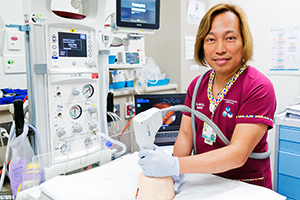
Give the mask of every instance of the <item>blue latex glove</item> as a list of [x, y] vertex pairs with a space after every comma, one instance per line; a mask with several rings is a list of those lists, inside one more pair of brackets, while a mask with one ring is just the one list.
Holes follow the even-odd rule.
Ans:
[[158, 147], [156, 145], [154, 149], [155, 150], [145, 149], [140, 150], [139, 154], [138, 155], [140, 159], [139, 159], [138, 163], [141, 167], [143, 170], [145, 175], [151, 177], [158, 177], [175, 176], [179, 176], [180, 170], [178, 157], [173, 157], [168, 155]]
[[174, 182], [174, 191], [177, 193], [182, 184], [185, 182], [184, 178], [184, 174], [180, 174], [179, 176], [172, 176], [172, 178]]

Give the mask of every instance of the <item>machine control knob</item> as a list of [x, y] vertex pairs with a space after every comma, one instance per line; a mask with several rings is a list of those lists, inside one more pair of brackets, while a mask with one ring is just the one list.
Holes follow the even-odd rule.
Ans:
[[94, 106], [92, 106], [88, 108], [88, 112], [92, 114], [97, 112], [97, 108]]
[[74, 96], [78, 96], [80, 93], [80, 91], [75, 88], [72, 88], [72, 93]]
[[92, 130], [96, 128], [97, 128], [97, 124], [95, 122], [91, 122], [90, 124], [89, 122], [89, 128]]
[[59, 127], [56, 131], [56, 134], [60, 137], [64, 136], [66, 134], [66, 130], [65, 132], [64, 128]]
[[95, 68], [96, 66], [96, 62], [94, 60], [90, 60], [87, 62], [85, 62], [85, 65], [91, 68]]
[[81, 124], [75, 124], [73, 127], [74, 132], [79, 133], [84, 129], [79, 125]]

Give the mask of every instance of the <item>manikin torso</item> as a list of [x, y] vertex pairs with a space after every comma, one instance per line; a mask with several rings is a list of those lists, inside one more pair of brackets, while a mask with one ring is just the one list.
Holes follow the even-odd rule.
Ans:
[[168, 177], [161, 177], [157, 178], [145, 176], [143, 173], [141, 173], [138, 180], [138, 186], [136, 198], [139, 200], [170, 200], [174, 198], [175, 196], [174, 185], [173, 180], [170, 176]]

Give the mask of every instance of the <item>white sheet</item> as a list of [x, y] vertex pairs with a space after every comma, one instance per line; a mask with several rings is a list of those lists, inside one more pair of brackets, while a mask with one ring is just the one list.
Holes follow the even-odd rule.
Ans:
[[[64, 176], [59, 176], [43, 183], [40, 187], [41, 191], [53, 199], [58, 200], [77, 200], [87, 199], [91, 200], [95, 199], [116, 200], [134, 200], [135, 198], [137, 182], [141, 170], [137, 163], [138, 159], [137, 153], [132, 153], [134, 154], [124, 156], [117, 160], [99, 167], [92, 169], [88, 171], [72, 175]], [[286, 198], [271, 190], [262, 187], [256, 186], [241, 182], [238, 182], [222, 178], [217, 176], [204, 174], [186, 174], [185, 177], [186, 181], [180, 189], [178, 194], [175, 196], [175, 200], [198, 199], [212, 200], [241, 199], [263, 199], [282, 200]]]

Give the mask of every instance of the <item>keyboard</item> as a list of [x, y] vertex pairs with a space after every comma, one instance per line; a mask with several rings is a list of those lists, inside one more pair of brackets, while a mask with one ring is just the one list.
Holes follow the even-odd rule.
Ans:
[[156, 137], [177, 137], [178, 135], [178, 131], [174, 131], [176, 132], [173, 131], [171, 132], [164, 132], [158, 133], [157, 132]]
[[169, 145], [173, 145], [175, 142], [178, 135], [178, 131], [174, 131], [170, 132], [160, 132], [156, 134], [154, 143], [159, 146]]

